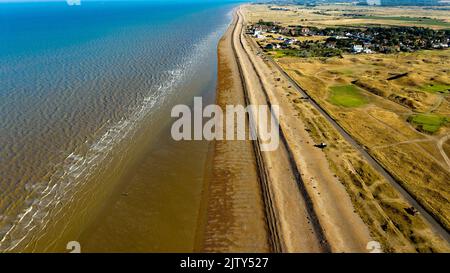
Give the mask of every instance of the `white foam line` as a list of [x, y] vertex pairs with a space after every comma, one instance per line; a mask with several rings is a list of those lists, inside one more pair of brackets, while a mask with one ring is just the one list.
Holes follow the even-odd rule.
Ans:
[[[0, 251], [11, 251], [26, 239], [31, 240], [33, 236], [30, 231], [21, 236], [21, 233], [26, 230], [29, 231], [39, 227], [40, 230], [44, 230], [50, 222], [49, 216], [54, 217], [64, 210], [65, 207], [73, 203], [74, 195], [70, 196], [68, 204], [62, 201], [66, 198], [66, 190], [71, 189], [86, 181], [102, 160], [105, 160], [110, 152], [114, 149], [115, 145], [126, 139], [128, 135], [134, 133], [137, 124], [156, 107], [161, 106], [170, 92], [174, 89], [189, 76], [189, 71], [193, 70], [192, 66], [196, 64], [193, 60], [203, 59], [200, 56], [211, 41], [216, 40], [221, 32], [217, 31], [210, 34], [210, 36], [195, 46], [192, 53], [189, 57], [185, 57], [182, 65], [178, 65], [174, 70], [167, 71], [169, 78], [165, 84], [161, 84], [154, 90], [150, 90], [150, 95], [144, 98], [142, 102], [136, 109], [129, 119], [123, 119], [113, 125], [95, 142], [89, 148], [85, 156], [79, 155], [72, 152], [66, 158], [70, 163], [61, 165], [62, 175], [58, 177], [51, 177], [45, 188], [35, 200], [39, 200], [23, 210], [9, 230], [8, 230], [0, 241]], [[38, 239], [42, 238], [45, 234], [36, 234]], [[15, 238], [15, 231], [21, 238]], [[12, 243], [6, 244], [8, 238]], [[23, 222], [26, 218], [30, 218], [27, 222]], [[61, 236], [63, 232], [60, 233], [57, 237]], [[84, 181], [80, 176], [84, 176]], [[68, 222], [65, 227], [70, 224]], [[27, 216], [31, 213], [30, 217]]]

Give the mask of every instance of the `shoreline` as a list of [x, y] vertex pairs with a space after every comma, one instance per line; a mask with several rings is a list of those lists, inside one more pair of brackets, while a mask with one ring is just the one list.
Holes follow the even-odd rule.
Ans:
[[[264, 56], [256, 42], [245, 35], [244, 30], [247, 5], [241, 5], [234, 11], [235, 21], [231, 41], [229, 29], [223, 40], [229, 41], [225, 46], [230, 47], [235, 56], [228, 55], [228, 59], [237, 64], [234, 70], [240, 78], [241, 87], [233, 90], [235, 96], [244, 96], [245, 104], [260, 105], [279, 105], [282, 111], [279, 119], [281, 144], [278, 149], [272, 152], [260, 152], [258, 148], [259, 140], [253, 142], [254, 151], [259, 179], [259, 185], [265, 209], [267, 235], [270, 241], [279, 240], [279, 248], [271, 248], [275, 252], [368, 252], [367, 245], [372, 241], [377, 240], [382, 243], [383, 251], [413, 252], [430, 247], [438, 249], [445, 248], [433, 234], [427, 229], [412, 230], [414, 234], [424, 232], [427, 241], [422, 244], [409, 240], [407, 233], [411, 228], [402, 231], [397, 229], [380, 231], [380, 225], [385, 221], [395, 226], [395, 222], [400, 215], [393, 215], [381, 207], [378, 199], [362, 206], [352, 186], [353, 180], [342, 174], [342, 168], [350, 168], [351, 174], [355, 173], [351, 162], [357, 160], [355, 167], [367, 169], [368, 175], [379, 176], [356, 151], [349, 150], [351, 161], [345, 160], [337, 163], [330, 159], [330, 153], [314, 147], [318, 140], [311, 127], [323, 132], [327, 138], [329, 133], [343, 147], [349, 147], [347, 141], [332, 128], [328, 130], [331, 125], [314, 108], [310, 101], [301, 101], [302, 92], [283, 71]], [[213, 167], [223, 168], [233, 155], [225, 155], [220, 162], [214, 162]], [[217, 225], [227, 226], [227, 222], [221, 222], [219, 217]], [[223, 250], [233, 242], [225, 241]], [[223, 90], [218, 86], [218, 98]], [[231, 197], [223, 195], [225, 201]], [[384, 183], [383, 177], [379, 177], [380, 181]], [[403, 204], [404, 200], [398, 199]], [[228, 104], [234, 104], [228, 100]]]
[[[251, 141], [224, 141], [215, 141], [212, 145], [212, 162], [211, 177], [205, 183], [205, 188], [204, 202], [205, 206], [204, 225], [198, 229], [204, 231], [199, 249], [206, 252], [270, 252], [269, 238], [267, 236], [266, 218], [256, 166]], [[216, 104], [224, 109], [226, 104], [241, 105], [246, 106], [236, 62], [232, 54], [231, 41], [234, 28], [237, 18], [234, 11], [232, 22], [224, 35], [219, 42], [218, 49], [218, 77], [216, 93]]]
[[234, 36], [234, 43], [237, 56], [241, 62], [249, 93], [248, 94], [251, 104], [266, 105], [279, 105], [281, 112], [279, 119], [281, 144], [275, 152], [261, 152], [268, 177], [268, 181], [280, 235], [283, 245], [282, 252], [365, 252], [366, 243], [372, 240], [365, 225], [355, 212], [348, 196], [344, 188], [334, 176], [323, 153], [310, 144], [309, 134], [303, 130], [302, 122], [297, 118], [290, 100], [285, 96], [290, 87], [285, 86], [285, 79], [269, 66], [252, 42], [246, 39], [243, 28], [246, 22], [243, 8], [238, 11], [242, 26], [239, 35]]
[[[218, 49], [218, 82], [216, 103], [224, 109], [226, 104], [257, 105], [279, 105], [282, 112], [279, 120], [281, 142], [277, 151], [263, 152], [258, 151], [259, 140], [247, 143], [246, 150], [241, 148], [236, 151], [239, 142], [216, 141], [214, 145], [212, 175], [207, 193], [206, 217], [204, 229], [203, 251], [239, 252], [243, 246], [246, 251], [261, 251], [237, 239], [246, 233], [245, 229], [235, 231], [234, 226], [243, 226], [251, 224], [260, 231], [263, 227], [269, 252], [367, 252], [366, 245], [373, 240], [370, 229], [355, 209], [350, 195], [336, 174], [323, 152], [312, 145], [314, 141], [305, 129], [305, 123], [296, 114], [297, 110], [286, 93], [291, 87], [282, 87], [290, 82], [263, 58], [258, 58], [259, 48], [243, 35], [245, 20], [241, 5], [234, 12], [233, 22], [221, 40]], [[258, 197], [249, 197], [249, 192], [242, 192], [238, 187], [243, 180], [238, 175], [243, 169], [253, 177], [253, 190], [258, 192]], [[242, 208], [250, 206], [254, 204], [265, 217], [264, 223], [248, 216]], [[244, 154], [251, 162], [251, 170], [242, 164]], [[236, 162], [240, 163], [237, 169], [229, 166]], [[247, 196], [241, 199], [234, 197], [238, 194]], [[281, 80], [272, 79], [279, 76]]]
[[[239, 251], [262, 251], [255, 246], [255, 242], [266, 245], [265, 251], [276, 252], [359, 252], [365, 251], [365, 244], [371, 240], [368, 230], [356, 214], [342, 185], [334, 179], [323, 155], [311, 149], [302, 150], [306, 155], [298, 156], [299, 148], [292, 145], [292, 132], [286, 134], [285, 130], [290, 131], [294, 121], [288, 118], [289, 124], [286, 129], [282, 121], [280, 135], [282, 142], [276, 151], [264, 152], [259, 151], [260, 140], [252, 141], [216, 141], [214, 145], [212, 172], [206, 199], [207, 204], [202, 249], [206, 251], [234, 252]], [[243, 30], [244, 20], [239, 7], [234, 12], [233, 22], [221, 40], [218, 49], [218, 81], [216, 102], [224, 110], [226, 105], [266, 105], [279, 104], [273, 93], [269, 95], [265, 83], [255, 62], [255, 57], [248, 53], [241, 36]], [[326, 198], [317, 197], [318, 192], [312, 190], [311, 180], [313, 175], [323, 179], [325, 184], [321, 187]], [[245, 243], [246, 231], [243, 227], [251, 225], [258, 235], [251, 244]], [[339, 206], [344, 212], [333, 209], [335, 200], [346, 200]], [[244, 191], [240, 187], [244, 184], [253, 183], [252, 192]], [[249, 207], [256, 208], [257, 213], [245, 211]], [[307, 161], [308, 165], [298, 164], [298, 160]], [[254, 216], [258, 214], [263, 216], [264, 221]], [[319, 166], [309, 166], [319, 160]], [[287, 104], [281, 104], [281, 108], [288, 108]], [[242, 177], [243, 171], [247, 176]]]

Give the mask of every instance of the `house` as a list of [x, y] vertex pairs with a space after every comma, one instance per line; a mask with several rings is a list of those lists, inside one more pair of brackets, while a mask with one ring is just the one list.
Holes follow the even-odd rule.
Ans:
[[253, 36], [260, 39], [263, 38], [265, 38], [263, 34], [262, 36], [263, 31], [262, 28], [254, 28], [253, 31]]
[[297, 40], [293, 39], [286, 39], [284, 42], [285, 45], [290, 45], [295, 44], [293, 43]]
[[442, 43], [437, 43], [439, 44], [434, 44], [431, 46], [435, 49], [441, 49], [448, 48], [448, 44]]
[[354, 53], [359, 53], [363, 52], [364, 49], [362, 45], [353, 45], [352, 50]]

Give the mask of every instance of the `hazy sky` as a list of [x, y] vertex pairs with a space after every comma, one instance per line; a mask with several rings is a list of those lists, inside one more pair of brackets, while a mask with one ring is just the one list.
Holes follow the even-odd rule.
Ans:
[[[0, 0], [0, 2], [66, 2], [66, 0]], [[122, 0], [81, 0], [81, 2], [88, 1], [124, 1]], [[217, 0], [184, 0], [187, 1], [219, 1]], [[164, 1], [162, 0], [133, 0], [136, 1]], [[172, 1], [170, 0], [169, 0], [167, 1]]]
[[[0, 4], [2, 2], [66, 2], [66, 0], [0, 0]], [[209, 1], [234, 1], [232, 0], [184, 0], [190, 2]], [[123, 0], [81, 0], [81, 2], [90, 1], [125, 1]], [[158, 1], [160, 2], [164, 0], [130, 0], [133, 1]], [[174, 0], [166, 0], [169, 1], [176, 1]], [[127, 1], [131, 1], [129, 0], [124, 0]]]

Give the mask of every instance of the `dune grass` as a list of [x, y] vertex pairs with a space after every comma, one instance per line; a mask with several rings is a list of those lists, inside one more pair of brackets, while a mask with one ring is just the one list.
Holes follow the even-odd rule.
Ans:
[[420, 131], [421, 131], [432, 134], [438, 131], [440, 127], [444, 125], [448, 122], [450, 121], [450, 118], [442, 115], [432, 114], [416, 114], [409, 117], [408, 121], [412, 124]]
[[345, 107], [358, 107], [367, 104], [367, 100], [361, 93], [360, 89], [353, 85], [345, 85], [343, 86], [334, 86], [330, 87], [330, 94], [329, 101], [335, 105]]

